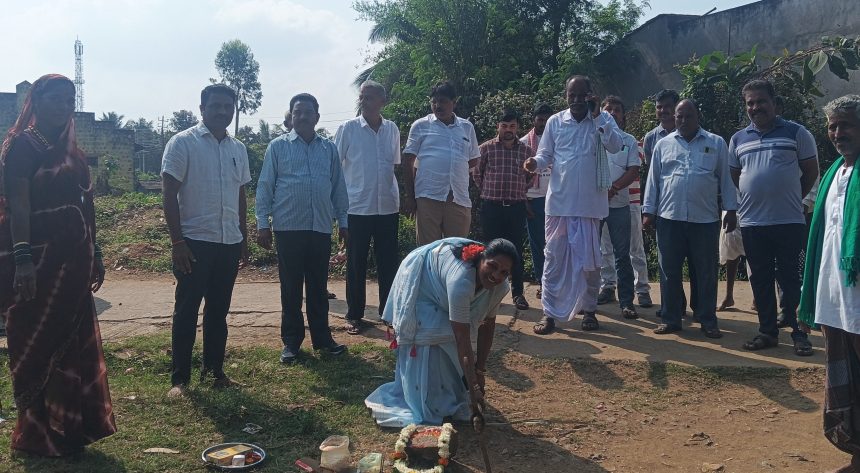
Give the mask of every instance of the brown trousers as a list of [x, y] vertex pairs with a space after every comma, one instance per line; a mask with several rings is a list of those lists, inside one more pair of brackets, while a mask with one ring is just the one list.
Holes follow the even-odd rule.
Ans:
[[416, 220], [416, 234], [418, 246], [422, 246], [443, 238], [454, 237], [468, 237], [471, 221], [471, 209], [454, 203], [449, 195], [449, 200], [444, 202], [422, 197], [417, 199]]

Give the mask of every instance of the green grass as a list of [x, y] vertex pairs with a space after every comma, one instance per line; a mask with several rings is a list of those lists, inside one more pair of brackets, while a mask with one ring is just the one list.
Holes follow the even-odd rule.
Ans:
[[[106, 267], [132, 269], [158, 273], [171, 272], [171, 245], [166, 224], [164, 220], [160, 194], [127, 193], [119, 196], [99, 196], [95, 199], [97, 239], [104, 253]], [[248, 202], [247, 219], [249, 231], [249, 249], [251, 266], [273, 266], [277, 264], [275, 251], [265, 249], [256, 244], [256, 220], [254, 210], [254, 194], [248, 194]], [[414, 220], [401, 215], [398, 238], [401, 259], [416, 247]], [[331, 265], [330, 274], [336, 277], [345, 277], [345, 262]], [[376, 277], [375, 257], [371, 257], [368, 266], [368, 277]], [[331, 255], [335, 254], [339, 251], [337, 239], [333, 237]]]
[[[394, 444], [395, 434], [378, 430], [363, 405], [364, 398], [384, 380], [392, 379], [394, 359], [389, 350], [370, 345], [355, 345], [345, 357], [319, 359], [309, 355], [307, 362], [293, 366], [280, 365], [277, 350], [265, 348], [234, 349], [228, 352], [226, 371], [232, 377], [248, 386], [241, 389], [216, 390], [193, 381], [186, 399], [168, 400], [165, 395], [169, 385], [169, 334], [160, 334], [105, 346], [106, 358], [118, 432], [86, 449], [85, 453], [74, 459], [44, 459], [12, 457], [9, 452], [9, 439], [16, 413], [11, 410], [11, 386], [7, 376], [0, 378], [0, 395], [8, 420], [0, 425], [0, 471], [21, 472], [57, 472], [84, 471], [88, 473], [205, 471], [199, 454], [210, 445], [227, 441], [253, 442], [265, 448], [270, 456], [265, 466], [256, 471], [294, 471], [293, 462], [301, 456], [319, 456], [318, 446], [328, 435], [343, 434], [350, 436], [357, 457]], [[178, 455], [143, 453], [151, 447], [163, 447], [181, 451]], [[263, 426], [263, 431], [255, 436], [240, 431], [249, 422]], [[195, 349], [194, 366], [200, 366], [200, 352]], [[4, 361], [2, 368], [8, 374], [8, 362]]]

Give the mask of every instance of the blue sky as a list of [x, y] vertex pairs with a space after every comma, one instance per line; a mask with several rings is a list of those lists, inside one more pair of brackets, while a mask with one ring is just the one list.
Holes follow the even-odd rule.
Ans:
[[[255, 115], [241, 117], [241, 124], [257, 124], [260, 119], [279, 123], [290, 97], [298, 92], [309, 92], [317, 96], [321, 105], [321, 125], [333, 130], [340, 121], [352, 117], [356, 92], [351, 85], [352, 79], [365, 65], [366, 56], [378, 46], [369, 45], [366, 37], [372, 25], [359, 21], [350, 0], [36, 0], [27, 1], [0, 0], [3, 22], [0, 32], [0, 44], [4, 44], [4, 65], [0, 70], [0, 92], [11, 92], [17, 83], [51, 72], [74, 76], [74, 40], [79, 36], [84, 45], [85, 110], [97, 113], [115, 111], [129, 118], [143, 117], [153, 121], [181, 109], [197, 110], [199, 92], [215, 74], [214, 57], [223, 42], [236, 37], [249, 44], [261, 66], [260, 82], [263, 88], [263, 105]], [[748, 3], [736, 0], [651, 0], [642, 22], [661, 13], [702, 14], [715, 6], [722, 10]]]

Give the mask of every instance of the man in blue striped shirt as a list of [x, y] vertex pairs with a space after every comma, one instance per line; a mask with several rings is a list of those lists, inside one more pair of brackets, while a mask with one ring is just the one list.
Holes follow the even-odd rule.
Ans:
[[257, 186], [256, 201], [256, 214], [258, 225], [258, 244], [271, 250], [273, 230], [278, 255], [282, 310], [281, 335], [284, 346], [280, 362], [289, 363], [296, 361], [305, 334], [302, 313], [302, 284], [306, 285], [306, 310], [313, 348], [337, 355], [344, 354], [346, 347], [335, 342], [331, 334], [328, 318], [329, 309], [327, 283], [333, 218], [337, 220], [340, 240], [347, 240], [348, 196], [336, 145], [314, 132], [319, 119], [319, 106], [316, 98], [309, 94], [298, 94], [290, 100], [290, 107], [294, 129], [272, 141], [268, 146]]
[[774, 85], [765, 80], [754, 80], [745, 85], [742, 92], [747, 111], [751, 121], [749, 126], [737, 132], [730, 140], [729, 161], [733, 179], [740, 192], [739, 217], [745, 252], [751, 271], [750, 280], [760, 323], [759, 332], [752, 340], [743, 345], [746, 350], [757, 350], [777, 346], [779, 334], [774, 280], [778, 281], [783, 293], [783, 313], [786, 325], [791, 327], [795, 353], [800, 356], [811, 356], [813, 351], [807, 336], [798, 326], [796, 311], [800, 299], [801, 279], [797, 269], [800, 254], [805, 244], [805, 218], [802, 201], [812, 188], [819, 174], [816, 143], [811, 133], [799, 124], [785, 120], [776, 114]]

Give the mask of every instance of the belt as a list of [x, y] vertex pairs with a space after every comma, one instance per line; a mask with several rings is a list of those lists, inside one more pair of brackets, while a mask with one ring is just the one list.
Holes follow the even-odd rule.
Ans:
[[508, 207], [513, 206], [524, 203], [526, 201], [522, 200], [485, 200], [485, 202], [494, 204], [495, 205], [499, 205], [503, 207]]

